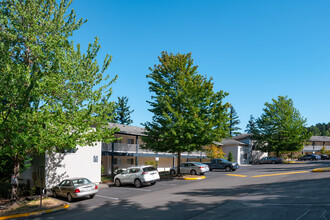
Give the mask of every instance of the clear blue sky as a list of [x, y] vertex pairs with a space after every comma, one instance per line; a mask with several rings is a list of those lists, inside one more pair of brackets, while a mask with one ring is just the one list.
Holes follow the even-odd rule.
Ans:
[[282, 95], [293, 99], [295, 106], [307, 120], [308, 125], [324, 122], [330, 122], [330, 0], [305, 1], [269, 0], [212, 0], [205, 1], [185, 0], [130, 0], [94, 0], [75, 0], [72, 5], [78, 16], [88, 20], [74, 36], [73, 40], [84, 48], [98, 36], [102, 47], [98, 60], [100, 65], [106, 53], [113, 56], [113, 60], [107, 73], [111, 75], [118, 74], [118, 79], [113, 88], [113, 100], [117, 100], [117, 96], [128, 96], [130, 108], [135, 110], [132, 115], [133, 125], [138, 126], [143, 122], [151, 120], [152, 114], [147, 110], [149, 107], [145, 100], [150, 99], [147, 75], [150, 67], [157, 63], [161, 51], [186, 53], [191, 52], [199, 73], [214, 78], [215, 90], [223, 90], [230, 93], [225, 101], [232, 103], [241, 121], [240, 127], [244, 130], [251, 114], [255, 117], [260, 117], [265, 102]]

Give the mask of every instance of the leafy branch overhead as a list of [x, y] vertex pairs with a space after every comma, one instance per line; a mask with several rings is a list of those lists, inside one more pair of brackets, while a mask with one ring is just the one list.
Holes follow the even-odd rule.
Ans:
[[[19, 1], [5, 0], [1, 2], [0, 13], [0, 100], [0, 154], [5, 154], [14, 162], [13, 175], [19, 176], [19, 165], [30, 155], [43, 153], [48, 150], [69, 149], [78, 146], [91, 145], [96, 141], [102, 141], [110, 142], [113, 138], [114, 130], [107, 129], [107, 120], [111, 120], [108, 113], [114, 110], [114, 104], [108, 101], [111, 94], [111, 86], [116, 80], [116, 76], [111, 79], [105, 72], [108, 68], [111, 61], [111, 56], [107, 55], [102, 66], [98, 65], [96, 58], [100, 48], [97, 37], [93, 43], [89, 44], [86, 53], [82, 52], [79, 44], [75, 46], [68, 38], [87, 21], [81, 19], [77, 20], [74, 10], [67, 12], [71, 2], [66, 0], [58, 1], [54, 0], [32, 1], [25, 0]], [[103, 97], [104, 102], [100, 102]]]

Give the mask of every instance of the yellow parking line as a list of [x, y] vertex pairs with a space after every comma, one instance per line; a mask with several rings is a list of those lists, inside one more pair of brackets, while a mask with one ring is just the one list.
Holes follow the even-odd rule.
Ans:
[[233, 176], [242, 177], [246, 177], [246, 175], [242, 175], [234, 174], [226, 174], [229, 176]]
[[251, 176], [254, 177], [262, 177], [271, 176], [284, 175], [293, 174], [302, 173], [311, 172], [309, 171], [301, 171], [297, 172], [293, 172], [281, 173], [273, 174], [261, 175]]

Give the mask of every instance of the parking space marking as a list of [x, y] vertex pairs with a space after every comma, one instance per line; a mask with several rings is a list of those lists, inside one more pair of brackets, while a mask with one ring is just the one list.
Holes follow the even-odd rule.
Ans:
[[94, 195], [97, 197], [105, 198], [113, 200], [119, 200], [119, 198], [111, 197], [99, 195]]
[[225, 174], [229, 176], [243, 177], [248, 177], [246, 175], [242, 175], [234, 174]]
[[311, 171], [300, 171], [298, 172], [293, 172], [281, 173], [273, 174], [261, 175], [251, 176], [254, 177], [264, 177], [271, 176], [284, 175], [295, 174], [302, 173], [306, 173]]

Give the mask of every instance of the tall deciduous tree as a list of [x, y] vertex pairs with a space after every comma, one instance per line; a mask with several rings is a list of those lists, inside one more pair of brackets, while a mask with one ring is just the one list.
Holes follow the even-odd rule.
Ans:
[[[107, 101], [111, 94], [110, 86], [114, 81], [116, 77], [109, 80], [109, 76], [103, 77], [112, 58], [106, 55], [102, 68], [97, 64], [96, 57], [100, 48], [97, 37], [93, 44], [89, 44], [86, 54], [82, 53], [79, 43], [76, 47], [68, 39], [85, 21], [81, 19], [76, 20], [75, 11], [67, 12], [71, 2], [67, 0], [42, 0], [38, 1], [22, 0], [3, 0], [0, 4], [0, 120], [0, 153], [13, 162], [12, 175], [19, 177], [20, 164], [31, 155], [40, 154], [50, 151], [74, 148], [78, 145], [92, 145], [96, 141], [103, 141], [108, 142], [112, 141], [115, 130], [107, 129], [108, 112], [114, 111], [114, 104]], [[17, 186], [12, 187], [12, 201], [17, 200]], [[103, 104], [99, 101], [104, 98]]]
[[134, 110], [130, 111], [130, 106], [128, 106], [128, 97], [124, 96], [122, 97], [118, 97], [118, 100], [116, 104], [116, 110], [115, 123], [124, 124], [128, 125], [134, 122], [132, 120], [130, 117], [130, 114], [134, 112]]
[[285, 96], [285, 97], [279, 95], [278, 99], [272, 99], [272, 103], [266, 102], [263, 114], [256, 121], [256, 128], [253, 134], [253, 139], [256, 140], [256, 147], [266, 152], [275, 152], [277, 156], [281, 153], [288, 152], [292, 152], [296, 151], [301, 150], [305, 141], [309, 139], [311, 135], [305, 127], [306, 123], [306, 119], [301, 116], [299, 112], [293, 105], [293, 100]]
[[242, 129], [236, 126], [239, 124], [240, 124], [240, 120], [237, 118], [239, 118], [233, 106], [231, 106], [229, 110], [229, 116], [230, 120], [229, 127], [229, 137], [232, 137], [240, 134], [241, 133], [237, 131]]
[[197, 74], [197, 66], [193, 66], [193, 61], [191, 57], [191, 53], [185, 54], [169, 54], [163, 51], [159, 59], [159, 64], [150, 69], [151, 73], [146, 77], [151, 79], [149, 89], [153, 94], [149, 103], [151, 107], [149, 110], [153, 113], [152, 121], [144, 124], [146, 131], [146, 135], [143, 139], [146, 144], [146, 148], [151, 149], [157, 152], [168, 152], [177, 154], [178, 164], [178, 168], [177, 173], [180, 173], [179, 165], [182, 152], [189, 152], [198, 150], [202, 150], [202, 147], [211, 144], [215, 141], [219, 141], [227, 135], [228, 131], [228, 103], [223, 103], [223, 100], [228, 94], [222, 91], [214, 92], [213, 87], [212, 78], [208, 79], [204, 76]]

